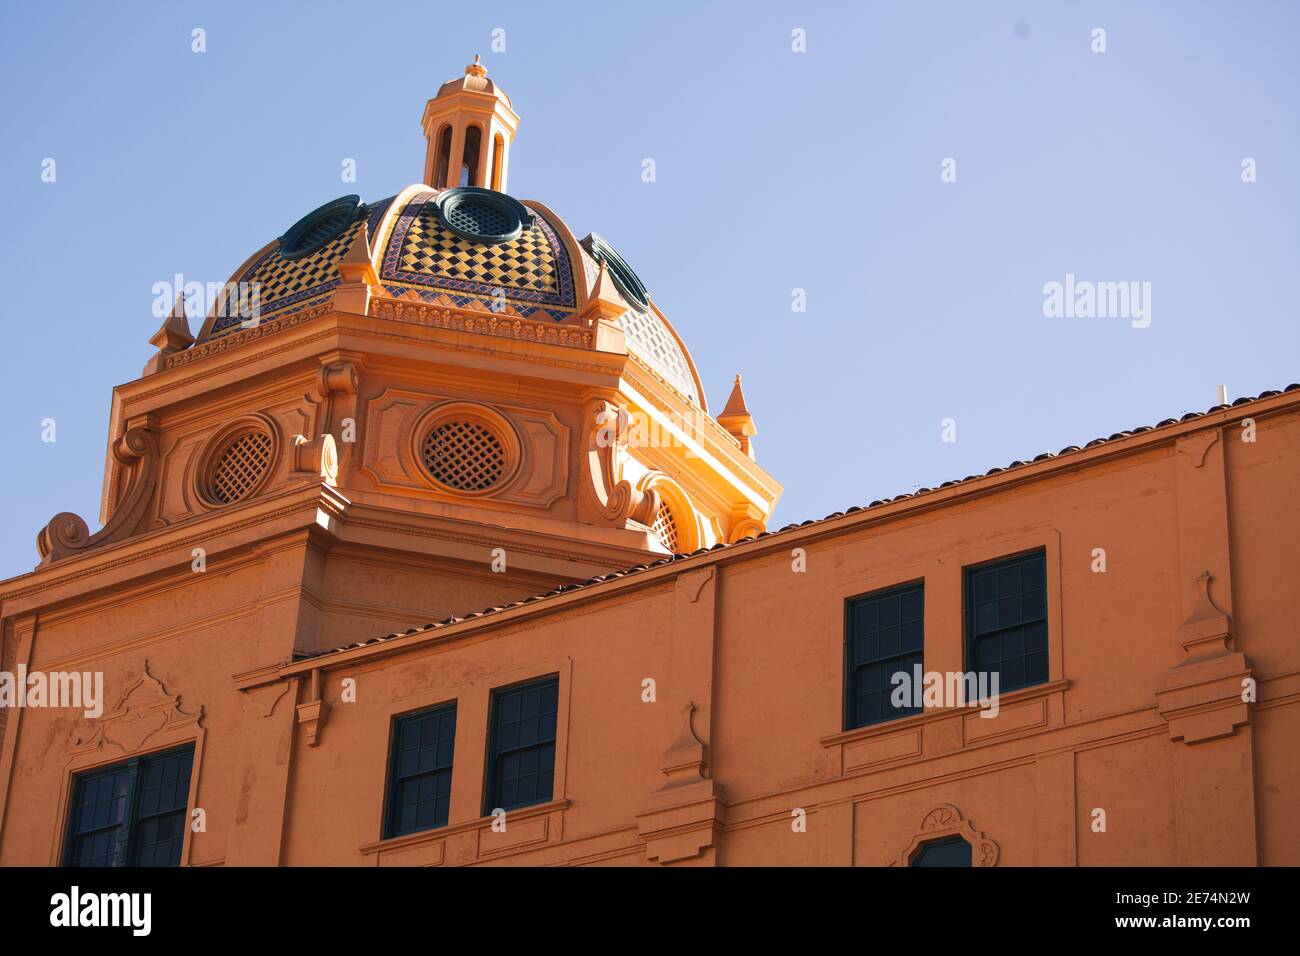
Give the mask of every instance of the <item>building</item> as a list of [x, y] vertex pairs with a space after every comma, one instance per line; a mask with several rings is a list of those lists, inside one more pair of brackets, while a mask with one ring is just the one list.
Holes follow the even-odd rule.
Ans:
[[[150, 341], [157, 350], [138, 379], [114, 389], [99, 531], [66, 512], [43, 528], [36, 570], [0, 583], [7, 706], [0, 708], [0, 864], [509, 865], [1271, 865], [1299, 863], [1300, 603], [1293, 558], [1300, 517], [1293, 503], [1300, 453], [1300, 385], [771, 532], [766, 527], [782, 488], [755, 460], [755, 425], [738, 380], [721, 412], [711, 413], [688, 348], [625, 260], [597, 233], [581, 239], [546, 205], [510, 198], [507, 183], [518, 116], [478, 60], [426, 104], [423, 181], [377, 203], [350, 196], [323, 205], [252, 254], [218, 293], [196, 338], [180, 302]], [[896, 673], [917, 677], [919, 695], [896, 699]], [[85, 705], [100, 674], [102, 712]]]

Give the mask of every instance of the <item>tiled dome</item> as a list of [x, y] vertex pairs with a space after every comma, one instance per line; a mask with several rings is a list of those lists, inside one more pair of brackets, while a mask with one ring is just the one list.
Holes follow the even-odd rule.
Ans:
[[[682, 343], [652, 303], [630, 266], [595, 234], [579, 243], [562, 221], [537, 203], [521, 203], [502, 193], [467, 187], [440, 190], [414, 184], [391, 198], [364, 204], [356, 197], [343, 197], [313, 211], [250, 258], [231, 280], [231, 288], [256, 286], [260, 322], [271, 321], [328, 300], [340, 281], [337, 267], [364, 227], [378, 279], [375, 293], [384, 297], [549, 322], [573, 322], [603, 262], [610, 268], [620, 295], [629, 309], [614, 322], [625, 331], [628, 348], [662, 380], [693, 403], [703, 404], [694, 367]], [[199, 339], [206, 342], [241, 330], [240, 310], [227, 307], [218, 309]]]
[[[532, 221], [519, 224], [518, 237], [502, 241], [473, 236], [468, 230], [487, 219], [484, 215], [445, 220], [438, 204], [439, 193], [427, 188], [404, 199], [388, 216], [377, 237], [383, 251], [378, 269], [382, 293], [393, 297], [433, 299], [448, 296], [456, 306], [490, 308], [495, 301], [500, 312], [502, 299], [510, 313], [532, 318], [565, 319], [578, 307], [571, 255], [557, 229], [545, 216], [528, 209]], [[452, 228], [459, 222], [465, 229]]]

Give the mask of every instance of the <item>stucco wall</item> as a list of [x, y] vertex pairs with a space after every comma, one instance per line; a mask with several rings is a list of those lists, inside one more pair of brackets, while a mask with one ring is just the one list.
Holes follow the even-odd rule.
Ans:
[[[455, 599], [474, 609], [530, 593], [532, 579], [485, 578], [353, 546], [332, 550], [320, 529], [286, 535], [224, 560], [204, 575], [177, 571], [9, 620], [5, 667], [103, 670], [110, 720], [92, 724], [64, 710], [31, 709], [7, 715], [0, 865], [56, 861], [72, 773], [190, 738], [198, 741], [193, 804], [206, 812], [206, 831], [190, 835], [186, 862], [275, 864], [642, 863], [891, 865], [934, 828], [961, 828], [983, 859], [1003, 865], [1300, 864], [1300, 770], [1292, 755], [1300, 723], [1300, 598], [1293, 558], [1300, 518], [1291, 503], [1300, 454], [1300, 416], [1291, 410], [1262, 421], [1257, 444], [1241, 444], [1234, 426], [1181, 437], [961, 499], [915, 503], [770, 537], [476, 619], [347, 652], [291, 661], [292, 654], [424, 623], [404, 616]], [[962, 567], [1038, 547], [1048, 554], [1049, 681], [1005, 696], [995, 720], [968, 710], [937, 710], [860, 730], [843, 731], [843, 617], [846, 598], [909, 581], [926, 580], [926, 669], [963, 670]], [[504, 835], [481, 812], [490, 691], [551, 672], [560, 674], [561, 714], [553, 801], [509, 814]], [[449, 827], [388, 841], [380, 840], [389, 732], [393, 716], [454, 699], [459, 703]], [[1215, 487], [1229, 526], [1230, 564], [1212, 567], [1211, 598], [1231, 619], [1232, 647], [1196, 644], [1186, 622], [1197, 593], [1185, 570], [1227, 555], [1214, 531]], [[1246, 666], [1259, 683], [1259, 703], [1235, 717], [1236, 675]], [[1216, 697], [1186, 703], [1205, 667], [1215, 667]], [[1094, 548], [1106, 549], [1106, 572], [1093, 571]], [[356, 701], [343, 700], [344, 680], [355, 681]], [[319, 690], [324, 719], [310, 709]]]

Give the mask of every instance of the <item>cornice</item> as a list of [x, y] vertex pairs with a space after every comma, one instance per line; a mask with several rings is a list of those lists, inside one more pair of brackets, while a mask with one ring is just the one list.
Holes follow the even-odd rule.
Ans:
[[211, 541], [217, 536], [255, 527], [301, 512], [312, 512], [312, 525], [317, 512], [323, 509], [338, 515], [350, 502], [336, 491], [323, 484], [313, 484], [255, 500], [240, 508], [209, 512], [169, 527], [153, 530], [92, 551], [67, 557], [55, 564], [0, 582], [0, 602], [12, 601], [93, 576], [102, 575], [128, 565]]
[[[499, 544], [507, 538], [515, 538], [508, 550], [573, 562], [576, 554], [570, 549], [523, 543], [516, 539], [521, 535], [548, 541], [558, 540], [555, 535], [490, 525], [481, 525], [485, 530], [484, 534], [455, 533], [441, 528], [413, 524], [408, 517], [401, 521], [389, 521], [377, 518], [366, 518], [354, 512], [347, 517], [346, 522], [349, 527], [374, 529], [393, 533], [425, 537], [474, 545], [490, 540]], [[621, 549], [616, 546], [605, 546], [609, 553], [606, 557], [611, 559], [616, 555], [640, 554], [631, 548]], [[603, 563], [600, 555], [584, 556], [576, 556], [593, 564]], [[461, 519], [447, 518], [462, 524], [477, 524]], [[590, 546], [593, 542], [582, 540], [581, 545]]]
[[[329, 304], [266, 322], [254, 329], [235, 333], [172, 355], [165, 372], [119, 385], [114, 394], [135, 409], [177, 389], [192, 378], [212, 379], [229, 372], [247, 369], [264, 359], [317, 342], [355, 336], [363, 339], [401, 342], [471, 354], [490, 355], [517, 361], [525, 359], [514, 349], [493, 347], [492, 342], [515, 342], [543, 349], [526, 357], [527, 363], [583, 374], [605, 376], [616, 374], [624, 366], [625, 354], [612, 355], [576, 343], [594, 340], [594, 333], [586, 329], [541, 323], [521, 318], [491, 316], [452, 309], [437, 309], [392, 301], [410, 312], [424, 308], [432, 318], [427, 321], [370, 315], [363, 316], [335, 311]], [[417, 328], [452, 334], [433, 338], [410, 333]], [[313, 321], [333, 319], [310, 331], [298, 328]], [[280, 334], [297, 329], [301, 333], [280, 338]], [[354, 344], [349, 346], [353, 351], [363, 351]], [[469, 340], [457, 341], [461, 334]], [[263, 341], [275, 337], [274, 344]]]
[[325, 302], [260, 324], [253, 328], [233, 333], [196, 345], [167, 357], [165, 368], [169, 370], [181, 367], [277, 333], [320, 317], [333, 311], [332, 303]]
[[742, 452], [738, 441], [719, 424], [714, 417], [692, 402], [675, 389], [633, 352], [629, 351], [629, 363], [639, 375], [635, 374], [626, 376], [632, 384], [640, 387], [638, 394], [654, 402], [658, 410], [671, 417], [676, 416], [697, 441], [701, 442], [712, 455], [725, 463], [753, 487], [772, 497], [774, 506], [784, 489], [762, 466]]
[[1260, 419], [1300, 407], [1300, 387], [1234, 405], [1076, 449], [1058, 457], [1053, 456], [953, 482], [886, 501], [877, 502], [738, 541], [665, 558], [512, 603], [364, 642], [360, 645], [326, 651], [297, 662], [286, 662], [248, 676], [250, 686], [286, 679], [317, 667], [343, 667], [379, 656], [416, 650], [434, 641], [444, 642], [554, 613], [628, 589], [642, 588], [690, 570], [763, 556], [926, 513], [1088, 467], [1175, 445], [1178, 440], [1199, 430], [1217, 429], [1246, 418]]
[[[159, 556], [180, 553], [188, 564], [191, 549], [196, 546], [210, 547], [217, 539], [252, 528], [259, 528], [299, 513], [304, 517], [295, 528], [278, 531], [276, 535], [316, 528], [322, 510], [339, 521], [331, 532], [339, 543], [352, 547], [369, 547], [348, 532], [368, 529], [390, 534], [460, 543], [471, 546], [498, 546], [508, 539], [511, 553], [587, 567], [622, 566], [648, 556], [636, 549], [584, 540], [570, 542], [586, 549], [585, 554], [556, 544], [555, 534], [483, 524], [463, 518], [404, 511], [351, 501], [336, 489], [322, 483], [295, 488], [226, 509], [212, 511], [75, 556], [0, 583], [0, 605], [145, 562]], [[517, 574], [554, 581], [557, 574], [519, 566]], [[141, 567], [140, 574], [155, 574], [158, 569]], [[266, 548], [268, 541], [256, 541], [248, 546]]]

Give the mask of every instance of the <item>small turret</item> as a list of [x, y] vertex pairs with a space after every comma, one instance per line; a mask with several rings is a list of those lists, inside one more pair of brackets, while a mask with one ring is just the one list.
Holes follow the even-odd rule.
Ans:
[[149, 342], [159, 350], [145, 366], [142, 374], [149, 375], [162, 370], [167, 356], [190, 347], [195, 340], [190, 331], [185, 311], [185, 302], [184, 293], [180, 292], [172, 309], [158, 330], [150, 337]]
[[738, 373], [735, 378], [733, 388], [723, 410], [716, 418], [725, 430], [738, 439], [742, 451], [752, 459], [755, 458], [753, 446], [751, 439], [757, 433], [753, 418], [747, 407], [741, 385], [741, 377]]
[[439, 189], [464, 185], [506, 191], [509, 148], [518, 127], [519, 117], [511, 107], [510, 99], [488, 76], [477, 54], [462, 77], [443, 84], [436, 96], [426, 103], [421, 125], [428, 143], [423, 182]]

